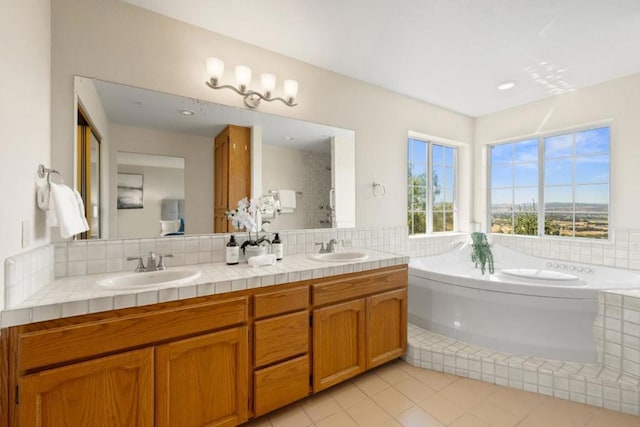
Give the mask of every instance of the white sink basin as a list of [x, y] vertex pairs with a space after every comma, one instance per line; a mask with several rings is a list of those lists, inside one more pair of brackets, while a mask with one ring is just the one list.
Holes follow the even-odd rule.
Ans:
[[366, 253], [358, 251], [345, 251], [343, 252], [326, 253], [322, 253], [314, 254], [310, 255], [311, 258], [318, 261], [337, 262], [351, 262], [364, 260], [370, 257]]
[[197, 270], [179, 269], [167, 269], [167, 270], [133, 273], [115, 276], [97, 281], [97, 285], [112, 289], [130, 289], [151, 287], [165, 285], [178, 285], [190, 282], [200, 277], [201, 272]]

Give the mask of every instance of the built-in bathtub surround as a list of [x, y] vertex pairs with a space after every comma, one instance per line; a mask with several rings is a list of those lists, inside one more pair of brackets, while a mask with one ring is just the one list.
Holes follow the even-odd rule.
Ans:
[[408, 239], [409, 253], [411, 257], [420, 257], [440, 254], [449, 251], [461, 242], [471, 241], [468, 233], [438, 233], [433, 235], [411, 236]]
[[[174, 257], [166, 260], [168, 266], [182, 266], [221, 262], [225, 260], [225, 245], [230, 235], [212, 235], [176, 236], [148, 239], [97, 240], [62, 242], [44, 246], [7, 259], [5, 263], [7, 275], [5, 279], [10, 286], [6, 288], [6, 307], [10, 308], [19, 304], [35, 292], [56, 278], [93, 274], [114, 273], [135, 270], [137, 261], [127, 261], [127, 257], [143, 256], [152, 251], [159, 255], [171, 253]], [[315, 243], [321, 242], [325, 243], [332, 239], [342, 242], [345, 247], [366, 248], [404, 255], [408, 255], [407, 226], [398, 227], [300, 230], [278, 232], [283, 243], [286, 256], [306, 253], [319, 252]], [[246, 232], [235, 233], [240, 246], [246, 238]], [[31, 261], [34, 257], [38, 260], [35, 264]], [[43, 269], [47, 274], [37, 273]]]
[[496, 243], [525, 254], [552, 259], [631, 269], [640, 269], [640, 229], [617, 228], [613, 232], [613, 240], [607, 241], [592, 239], [571, 239], [548, 237], [541, 238], [528, 236], [521, 236], [502, 234], [489, 234], [489, 243]]
[[408, 350], [404, 357], [407, 362], [415, 366], [448, 373], [522, 390], [529, 391], [632, 414], [640, 415], [640, 380], [610, 368], [593, 363], [564, 362], [505, 353], [470, 344], [425, 330], [409, 323], [408, 334]]
[[640, 288], [631, 290], [607, 291], [599, 294], [599, 309], [594, 325], [594, 330], [599, 364], [609, 369], [621, 372], [625, 375], [640, 380]]

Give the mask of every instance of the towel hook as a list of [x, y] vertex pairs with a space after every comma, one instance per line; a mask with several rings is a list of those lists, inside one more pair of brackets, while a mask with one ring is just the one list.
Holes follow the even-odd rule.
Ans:
[[376, 182], [374, 181], [373, 183], [372, 190], [374, 197], [379, 198], [384, 197], [386, 194], [386, 189], [384, 185]]

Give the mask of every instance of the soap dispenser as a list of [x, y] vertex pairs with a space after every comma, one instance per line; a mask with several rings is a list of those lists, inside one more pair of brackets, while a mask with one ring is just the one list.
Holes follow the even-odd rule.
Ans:
[[272, 251], [276, 258], [276, 260], [281, 260], [283, 259], [284, 251], [283, 244], [279, 237], [279, 233], [275, 233], [275, 236], [272, 241]]
[[226, 246], [226, 265], [235, 265], [239, 263], [239, 251], [240, 247], [236, 241], [234, 235], [231, 235], [229, 241]]

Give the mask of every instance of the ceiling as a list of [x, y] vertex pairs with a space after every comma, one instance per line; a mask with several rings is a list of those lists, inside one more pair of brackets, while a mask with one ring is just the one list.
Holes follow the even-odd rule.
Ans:
[[[332, 71], [471, 116], [476, 117], [634, 73], [640, 72], [640, 0], [271, 0], [123, 0], [130, 3]], [[496, 85], [512, 79], [518, 83], [512, 90], [498, 91]]]

